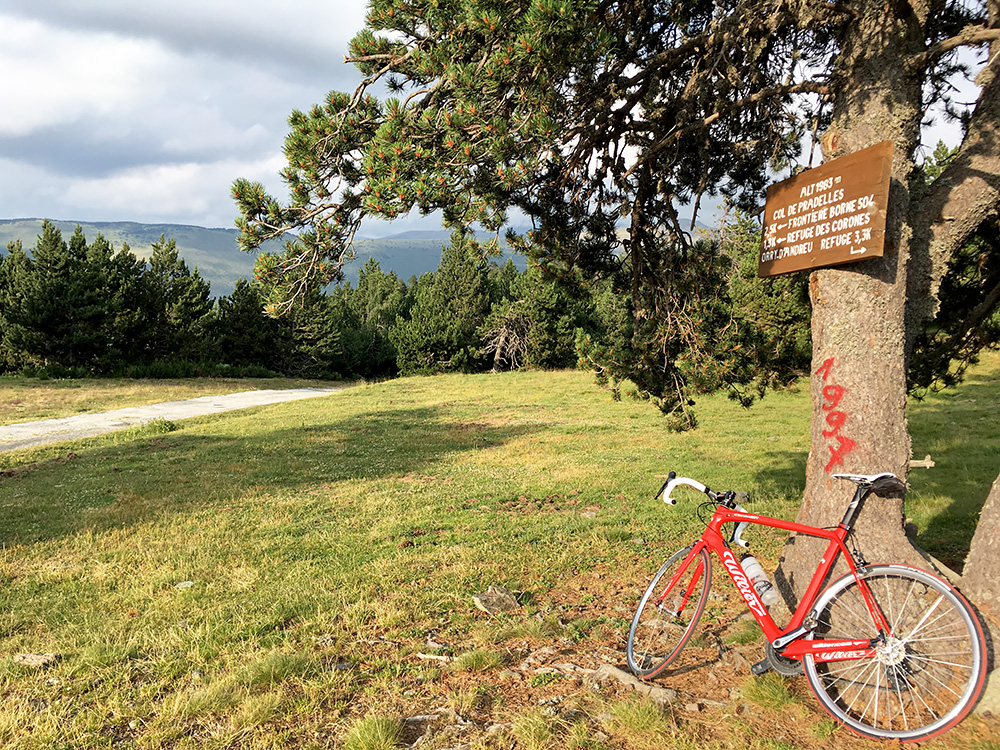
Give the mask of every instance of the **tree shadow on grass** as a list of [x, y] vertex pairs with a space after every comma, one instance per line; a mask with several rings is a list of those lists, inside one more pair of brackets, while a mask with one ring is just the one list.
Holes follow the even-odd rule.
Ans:
[[805, 484], [805, 473], [808, 454], [807, 450], [799, 451], [778, 451], [768, 454], [768, 459], [754, 477], [758, 492], [764, 495], [778, 498], [801, 497]]
[[[962, 570], [983, 505], [1000, 468], [1000, 380], [995, 372], [971, 373], [963, 385], [911, 407], [909, 417], [914, 457], [920, 459], [929, 454], [935, 463], [933, 469], [913, 468], [909, 475], [908, 511], [918, 523], [916, 544], [956, 570]], [[922, 501], [934, 497], [948, 498], [948, 503], [933, 507]]]
[[161, 518], [166, 514], [196, 511], [265, 495], [279, 496], [313, 486], [321, 499], [323, 487], [335, 482], [373, 480], [430, 472], [452, 454], [490, 449], [546, 427], [538, 424], [496, 424], [452, 419], [446, 409], [432, 407], [367, 412], [337, 421], [261, 430], [250, 437], [223, 437], [198, 434], [198, 427], [112, 444], [107, 439], [68, 444], [71, 456], [8, 472], [0, 478], [0, 544], [32, 544], [87, 530], [96, 531], [127, 527]]

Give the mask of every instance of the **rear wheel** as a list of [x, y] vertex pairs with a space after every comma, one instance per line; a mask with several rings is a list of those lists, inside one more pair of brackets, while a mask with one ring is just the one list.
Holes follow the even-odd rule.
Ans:
[[983, 686], [985, 645], [978, 620], [963, 598], [947, 582], [918, 569], [895, 565], [871, 566], [861, 576], [890, 628], [881, 634], [868, 609], [858, 583], [850, 573], [837, 581], [817, 600], [819, 626], [809, 637], [828, 639], [872, 639], [874, 657], [817, 663], [810, 655], [804, 658], [805, 675], [820, 702], [841, 723], [866, 737], [916, 741], [939, 733], [958, 723], [973, 706]]
[[633, 619], [627, 642], [627, 658], [630, 669], [641, 678], [650, 678], [659, 674], [674, 661], [693, 633], [708, 599], [711, 577], [710, 558], [704, 548], [688, 561], [693, 544], [673, 554], [656, 574], [643, 595]]

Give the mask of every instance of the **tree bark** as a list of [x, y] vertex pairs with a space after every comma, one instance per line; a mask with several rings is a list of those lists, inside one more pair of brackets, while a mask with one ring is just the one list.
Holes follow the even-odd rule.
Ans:
[[997, 477], [988, 496], [980, 516], [967, 558], [961, 583], [962, 592], [977, 610], [986, 633], [991, 659], [989, 666], [993, 671], [977, 710], [996, 712], [1000, 711], [1000, 679], [996, 670], [998, 651], [1000, 647], [1000, 476]]
[[[913, 268], [910, 273], [907, 330], [907, 356], [923, 323], [935, 315], [938, 307], [937, 292], [951, 256], [973, 235], [982, 223], [997, 216], [1000, 205], [1000, 41], [993, 41], [987, 63], [977, 80], [982, 90], [960, 151], [956, 158], [934, 183], [914, 214]], [[990, 648], [990, 669], [995, 670], [1000, 637], [1000, 480], [999, 476], [994, 483], [980, 515], [965, 564], [960, 587], [980, 616]], [[994, 670], [976, 710], [1000, 712], [1000, 680]], [[990, 0], [987, 4], [991, 28], [1000, 27], [1000, 0]], [[988, 308], [988, 297], [981, 306]]]
[[[908, 182], [919, 137], [922, 79], [906, 68], [906, 60], [925, 51], [923, 27], [907, 2], [881, 4], [857, 3], [863, 10], [844, 31], [838, 65], [834, 75], [834, 117], [822, 143], [825, 159], [848, 154], [890, 138], [895, 143], [883, 257], [813, 272], [810, 278], [813, 351], [811, 444], [804, 497], [797, 522], [826, 528], [839, 522], [855, 486], [832, 478], [833, 473], [893, 473], [905, 479], [911, 451], [906, 421], [905, 313], [910, 239]], [[871, 497], [857, 522], [857, 540], [871, 562], [924, 562], [905, 536], [902, 500]], [[823, 541], [797, 534], [788, 540], [776, 578], [788, 604], [794, 604], [810, 580], [826, 545]]]
[[[1000, 644], [1000, 475], [992, 487], [979, 518], [966, 561], [962, 583], [963, 592], [977, 608], [990, 641], [992, 658], [991, 669], [996, 667], [996, 650]], [[978, 134], [979, 129], [985, 130], [979, 140], [990, 142], [995, 150], [991, 176], [986, 189], [991, 189], [994, 202], [992, 212], [995, 217], [1000, 201], [1000, 158], [995, 155], [1000, 152], [1000, 48], [1000, 40], [991, 44], [988, 63], [979, 78], [987, 104], [977, 103], [976, 118], [970, 125], [970, 134]], [[994, 672], [979, 708], [1000, 711], [1000, 687]], [[988, 0], [987, 5], [991, 27], [1000, 27], [1000, 0]], [[982, 119], [978, 119], [981, 109], [984, 113]]]
[[983, 87], [972, 117], [960, 152], [934, 183], [913, 214], [914, 238], [909, 279], [907, 337], [907, 355], [925, 322], [934, 317], [938, 309], [938, 291], [950, 259], [984, 222], [996, 216], [1000, 207], [1000, 41], [991, 46], [989, 63], [979, 75], [978, 81]]
[[992, 629], [995, 635], [1000, 636], [1000, 591], [997, 586], [1000, 581], [1000, 475], [994, 483], [981, 512], [976, 532], [973, 538], [962, 578], [962, 588], [964, 593], [992, 623]]

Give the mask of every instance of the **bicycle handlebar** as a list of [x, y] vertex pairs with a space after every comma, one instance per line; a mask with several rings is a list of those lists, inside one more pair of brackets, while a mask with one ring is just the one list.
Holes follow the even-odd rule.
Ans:
[[714, 500], [717, 496], [703, 484], [693, 479], [685, 477], [677, 477], [672, 471], [666, 482], [657, 494], [657, 497], [662, 496], [665, 503], [671, 505], [676, 505], [676, 500], [671, 497], [671, 492], [679, 485], [686, 485], [706, 494]]
[[[685, 485], [704, 493], [714, 502], [723, 503], [735, 510], [746, 513], [746, 509], [735, 503], [736, 493], [732, 492], [717, 493], [698, 481], [687, 477], [678, 477], [674, 472], [670, 472], [666, 481], [655, 497], [662, 496], [665, 503], [671, 505], [676, 505], [676, 500], [670, 496], [672, 492], [678, 485]], [[742, 539], [742, 533], [750, 523], [744, 521], [737, 524], [730, 542], [744, 548], [749, 548], [750, 543]]]

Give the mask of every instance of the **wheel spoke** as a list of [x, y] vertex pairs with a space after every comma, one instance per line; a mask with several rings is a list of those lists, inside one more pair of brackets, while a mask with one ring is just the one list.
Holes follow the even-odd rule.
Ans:
[[[893, 671], [895, 687], [895, 696], [899, 703], [899, 710], [898, 715], [901, 719], [905, 730], [909, 727], [906, 713], [903, 692], [901, 685], [904, 684], [905, 676], [902, 672], [894, 667], [890, 667]], [[891, 692], [888, 701], [891, 705]]]
[[[971, 708], [981, 688], [985, 649], [972, 613], [959, 595], [940, 579], [915, 569], [892, 566], [874, 566], [863, 573], [868, 590], [885, 618], [891, 632], [877, 635], [871, 657], [833, 662], [817, 662], [809, 656], [805, 661], [805, 673], [822, 704], [836, 717], [852, 729], [868, 737], [913, 740], [933, 735], [957, 723]], [[816, 616], [821, 625], [808, 637], [856, 639], [873, 637], [870, 613], [857, 581], [850, 575], [833, 583]]]
[[888, 610], [888, 621], [891, 629], [893, 629], [894, 625], [897, 621], [897, 613], [893, 612], [893, 597], [892, 597], [888, 578], [884, 578], [885, 590], [884, 600], [886, 603], [886, 607]]
[[837, 622], [833, 623], [828, 620], [820, 620], [820, 624], [825, 626], [831, 631], [825, 633], [826, 637], [841, 637], [846, 638], [866, 626], [871, 627], [871, 616], [864, 604], [863, 598], [859, 602], [857, 597], [851, 597], [850, 603], [845, 596], [838, 601], [842, 605], [837, 611]]
[[674, 661], [696, 628], [707, 599], [711, 576], [710, 561], [704, 549], [689, 559], [690, 547], [677, 551], [660, 569], [642, 597], [632, 622], [627, 643], [627, 656], [630, 669], [641, 677], [653, 677]]
[[[928, 665], [940, 665], [968, 671], [972, 669], [971, 665], [955, 662], [946, 661], [939, 658], [933, 658], [923, 655], [913, 655], [908, 657], [910, 661], [914, 661], [924, 663]], [[948, 654], [939, 654], [936, 656], [942, 656]]]
[[[915, 634], [918, 633], [928, 619], [940, 605], [944, 598], [942, 595], [935, 602], [929, 610], [925, 613], [921, 619], [913, 629], [909, 635], [901, 640], [904, 644], [912, 640]], [[936, 618], [933, 622], [941, 618]]]

